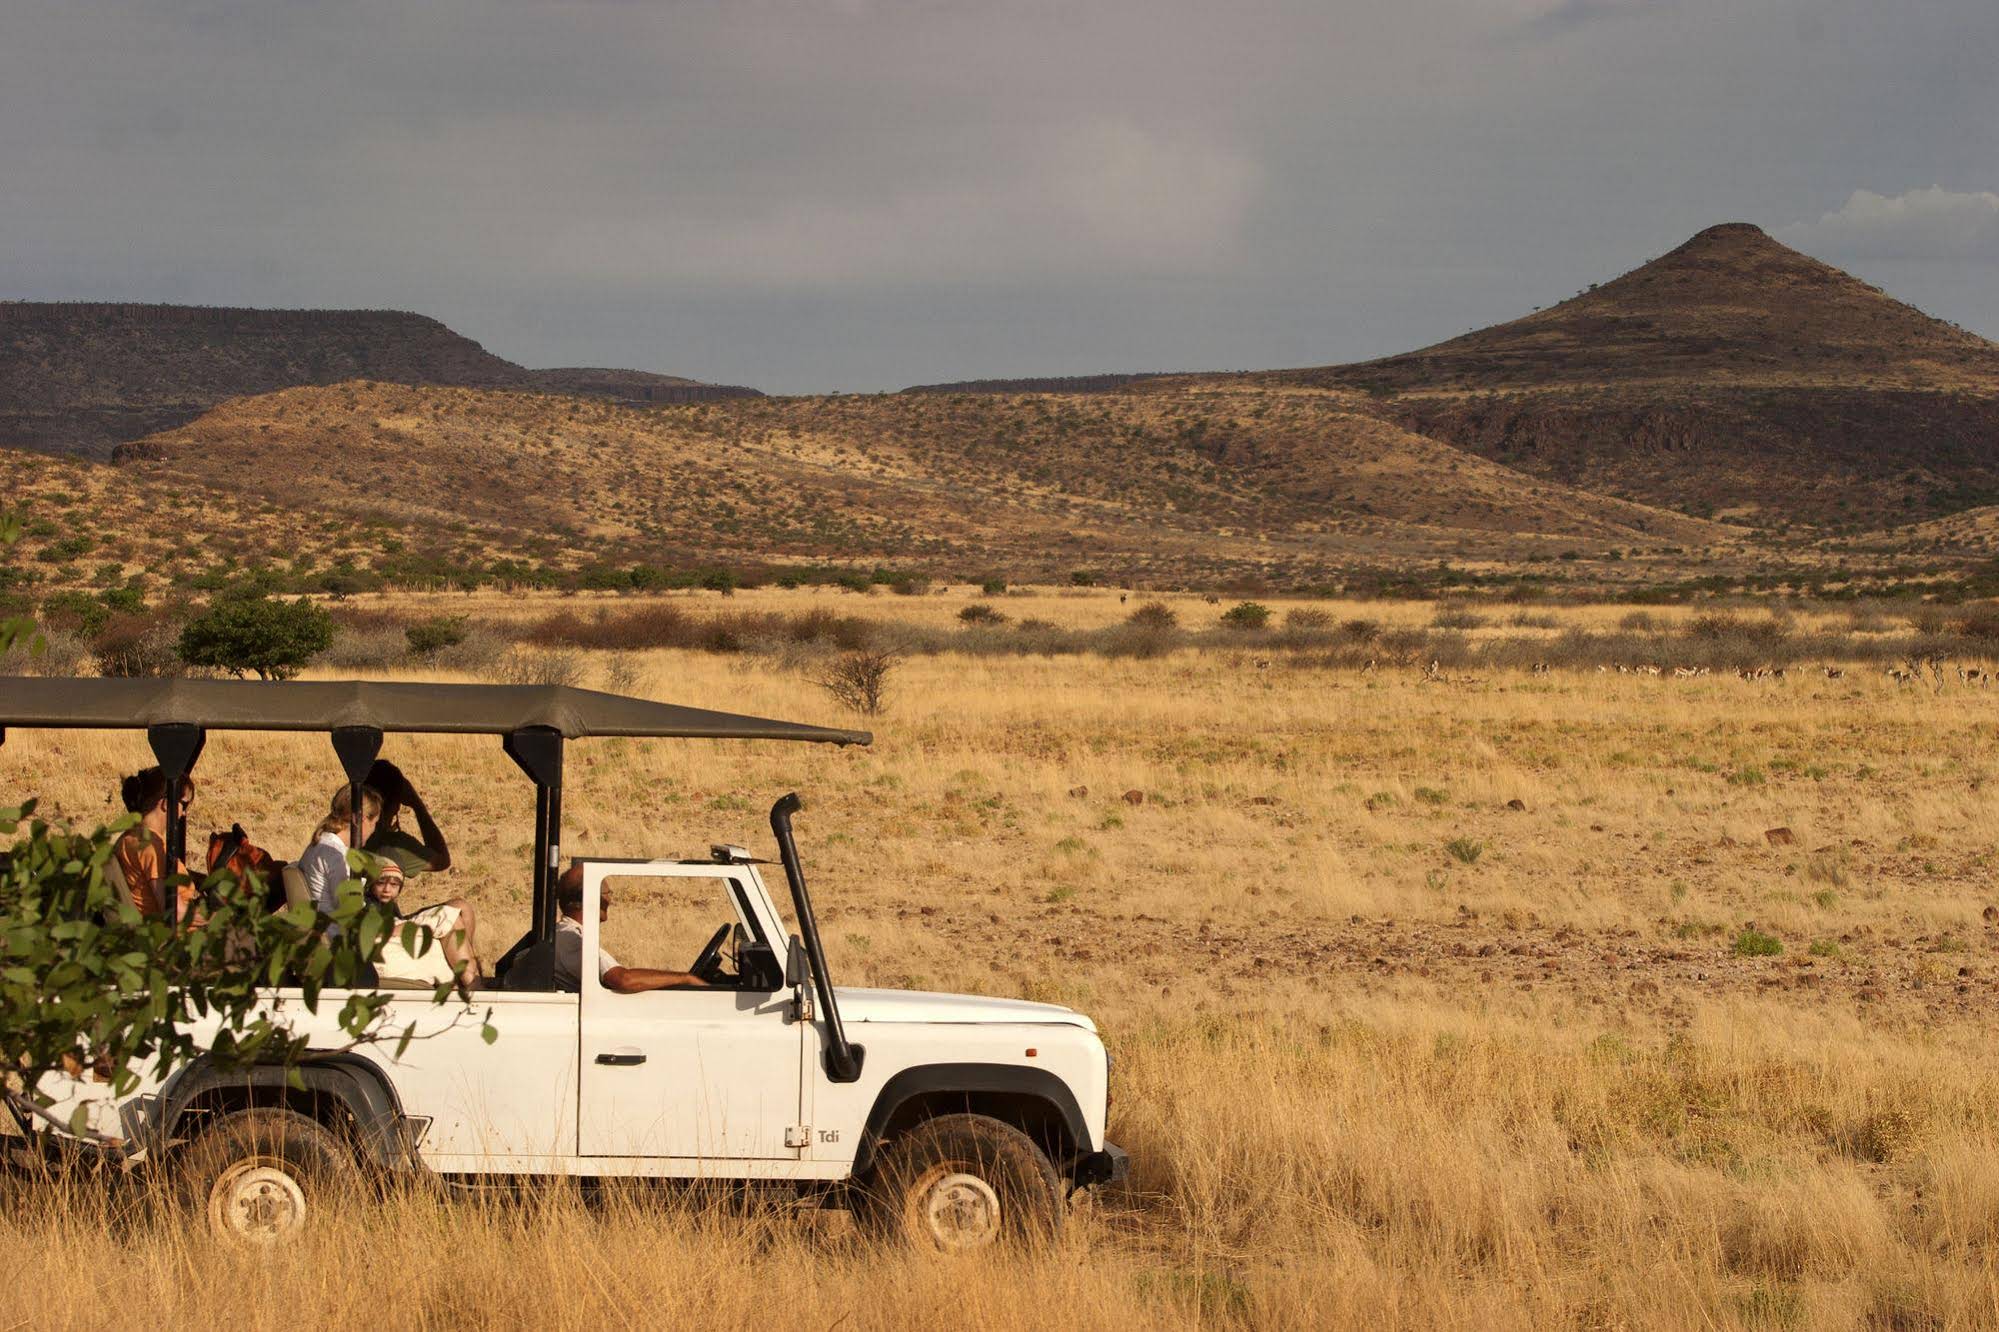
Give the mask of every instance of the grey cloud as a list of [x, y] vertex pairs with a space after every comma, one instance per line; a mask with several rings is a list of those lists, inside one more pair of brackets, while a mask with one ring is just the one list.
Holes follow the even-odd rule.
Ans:
[[[1983, 0], [1767, 0], [1415, 0], [1393, 5], [1297, 0], [424, 0], [212, 0], [10, 0], [0, 53], [0, 296], [416, 307], [529, 364], [612, 362], [786, 389], [895, 387], [922, 378], [1314, 363], [1385, 354], [1522, 312], [1658, 254], [1717, 219], [1807, 219], [1869, 180], [1988, 182], [1999, 8]], [[1999, 274], [1947, 291], [1961, 321], [1999, 327]]]
[[1812, 253], [1870, 259], [1999, 261], [1999, 195], [1989, 191], [1953, 191], [1934, 186], [1889, 197], [1863, 189], [1854, 191], [1843, 206], [1814, 220], [1796, 223], [1778, 230], [1777, 235], [1788, 243]]

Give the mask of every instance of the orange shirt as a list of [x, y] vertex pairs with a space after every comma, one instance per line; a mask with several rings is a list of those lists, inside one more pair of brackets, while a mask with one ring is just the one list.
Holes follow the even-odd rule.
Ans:
[[[133, 906], [144, 915], [157, 916], [161, 910], [159, 887], [164, 876], [165, 852], [160, 839], [143, 826], [128, 832], [117, 844], [115, 855], [125, 879]], [[182, 914], [196, 895], [193, 884], [184, 884], [177, 893], [177, 908]], [[185, 874], [184, 865], [176, 864], [175, 871]]]

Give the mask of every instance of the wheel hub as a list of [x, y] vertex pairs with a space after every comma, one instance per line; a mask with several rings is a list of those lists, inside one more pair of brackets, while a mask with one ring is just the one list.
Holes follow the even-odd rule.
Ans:
[[918, 1194], [918, 1212], [926, 1232], [939, 1247], [948, 1250], [971, 1249], [990, 1243], [999, 1233], [1001, 1225], [1001, 1204], [995, 1191], [986, 1181], [968, 1173], [942, 1173]]
[[288, 1237], [303, 1225], [306, 1214], [306, 1198], [298, 1182], [282, 1167], [263, 1161], [245, 1161], [232, 1166], [216, 1182], [209, 1195], [209, 1217], [213, 1228], [220, 1234], [243, 1241], [268, 1244]]

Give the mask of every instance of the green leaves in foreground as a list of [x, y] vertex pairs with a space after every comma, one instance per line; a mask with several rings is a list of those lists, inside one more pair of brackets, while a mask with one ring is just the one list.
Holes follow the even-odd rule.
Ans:
[[[0, 835], [16, 834], [12, 847], [0, 852], [0, 1058], [30, 1091], [50, 1071], [99, 1072], [123, 1095], [136, 1085], [135, 1063], [151, 1058], [160, 1077], [204, 1054], [225, 1067], [274, 1063], [294, 1066], [305, 1053], [306, 1039], [269, 1019], [267, 990], [282, 985], [300, 988], [306, 1009], [317, 1014], [323, 990], [359, 986], [397, 923], [390, 911], [367, 900], [358, 877], [342, 885], [337, 906], [330, 915], [305, 904], [269, 913], [262, 878], [219, 871], [201, 881], [179, 924], [140, 914], [104, 874], [119, 837], [138, 822], [132, 816], [85, 834], [35, 818], [32, 801], [19, 809], [0, 809]], [[391, 996], [361, 991], [343, 998], [336, 1021], [350, 1045], [385, 1038], [375, 1027]], [[189, 1028], [198, 1018], [213, 1035], [203, 1042]], [[441, 1004], [453, 991], [444, 985], [433, 996]], [[187, 879], [175, 878], [165, 890], [172, 893]]]

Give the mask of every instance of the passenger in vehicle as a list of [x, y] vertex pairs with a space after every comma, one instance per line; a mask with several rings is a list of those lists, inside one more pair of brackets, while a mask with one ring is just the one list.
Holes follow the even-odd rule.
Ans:
[[[333, 793], [328, 814], [317, 827], [310, 842], [296, 863], [306, 883], [312, 902], [319, 911], [331, 914], [337, 907], [339, 885], [352, 876], [347, 864], [348, 838], [353, 828], [356, 810], [353, 801], [354, 788], [342, 783]], [[379, 823], [382, 806], [381, 794], [369, 786], [360, 786], [359, 833], [364, 846]]]
[[[579, 991], [584, 959], [583, 916], [584, 897], [582, 867], [573, 861], [556, 883], [556, 902], [560, 913], [554, 938], [553, 969], [555, 989], [572, 992]], [[600, 947], [595, 961], [601, 986], [625, 994], [688, 986], [704, 987], [706, 982], [690, 973], [624, 966]], [[607, 918], [612, 902], [609, 888], [600, 889], [600, 923]]]
[[[121, 837], [114, 853], [125, 880], [131, 904], [144, 915], [153, 916], [161, 913], [160, 885], [168, 877], [166, 849], [168, 782], [160, 766], [148, 767], [123, 779], [120, 796], [127, 810], [141, 816], [142, 822]], [[183, 821], [192, 806], [195, 786], [189, 776], [180, 778], [178, 797]], [[177, 911], [184, 916], [198, 892], [190, 881], [176, 890]], [[170, 873], [185, 876], [185, 864], [176, 860]]]
[[[364, 849], [396, 861], [407, 879], [426, 872], [444, 872], [451, 867], [451, 856], [446, 840], [419, 793], [401, 770], [389, 760], [378, 760], [371, 768], [364, 783], [381, 794], [383, 806], [379, 824]], [[417, 823], [417, 835], [413, 836], [401, 827], [400, 816], [406, 809]]]
[[395, 912], [401, 921], [427, 927], [433, 936], [432, 945], [413, 953], [406, 947], [399, 928], [389, 936], [377, 967], [378, 975], [385, 981], [433, 985], [463, 982], [467, 987], [480, 985], [482, 978], [476, 952], [476, 913], [462, 896], [405, 913], [398, 903], [404, 887], [403, 872], [395, 860], [384, 858], [370, 888], [372, 898]]
[[[400, 930], [392, 933], [375, 968], [381, 980], [435, 985], [457, 981], [475, 985], [480, 977], [476, 953], [476, 914], [462, 897], [404, 914], [397, 904], [404, 888], [404, 874], [397, 860], [384, 855], [364, 874], [370, 899], [388, 907], [403, 920], [429, 928], [436, 940], [431, 948], [412, 954], [403, 944]], [[316, 908], [329, 913], [337, 906], [339, 885], [351, 876], [346, 859], [353, 818], [352, 788], [343, 783], [333, 794], [328, 812], [298, 863]], [[364, 849], [382, 823], [383, 797], [373, 786], [361, 786], [360, 831]]]

